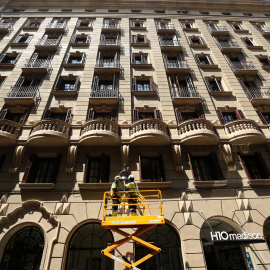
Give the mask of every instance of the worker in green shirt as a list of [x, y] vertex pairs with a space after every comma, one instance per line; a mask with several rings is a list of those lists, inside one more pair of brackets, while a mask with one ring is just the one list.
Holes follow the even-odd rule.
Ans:
[[114, 181], [111, 186], [111, 194], [113, 202], [112, 210], [111, 215], [111, 216], [115, 216], [117, 215], [118, 205], [119, 203], [120, 205], [120, 199], [121, 197], [119, 193], [119, 186], [121, 179], [121, 178], [119, 175], [115, 177]]
[[[138, 189], [136, 183], [134, 181], [134, 175], [130, 175], [128, 178], [129, 182], [126, 186], [125, 190], [128, 191], [134, 191], [128, 193], [128, 201], [130, 213], [131, 216], [137, 216], [136, 209], [137, 207], [138, 206], [133, 204], [137, 204], [137, 198], [138, 194], [137, 193]], [[134, 205], [129, 205], [132, 204]]]

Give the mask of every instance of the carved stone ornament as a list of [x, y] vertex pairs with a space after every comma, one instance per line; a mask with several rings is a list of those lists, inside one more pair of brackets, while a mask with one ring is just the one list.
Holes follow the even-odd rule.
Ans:
[[9, 169], [9, 173], [17, 173], [23, 156], [25, 152], [26, 148], [25, 146], [16, 146], [16, 148], [15, 148], [13, 157], [12, 168]]
[[71, 173], [74, 172], [74, 168], [76, 159], [76, 156], [78, 151], [78, 147], [75, 145], [71, 145], [70, 147], [69, 145], [68, 153], [68, 157], [66, 171], [67, 173]]
[[181, 146], [179, 145], [173, 145], [172, 148], [174, 158], [176, 169], [176, 171], [182, 171], [183, 169], [181, 157]]
[[221, 152], [222, 150], [223, 157], [227, 165], [228, 172], [229, 171], [235, 171], [236, 169], [236, 167], [233, 160], [232, 150], [230, 145], [228, 144], [221, 144], [220, 146]]
[[125, 163], [128, 167], [129, 155], [129, 145], [122, 145], [121, 148], [121, 154], [122, 164], [123, 164]]

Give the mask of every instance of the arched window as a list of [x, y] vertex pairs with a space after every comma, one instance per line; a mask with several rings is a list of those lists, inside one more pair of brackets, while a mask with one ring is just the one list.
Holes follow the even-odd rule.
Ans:
[[[156, 270], [167, 269], [180, 270], [184, 269], [182, 257], [181, 246], [179, 237], [172, 227], [166, 224], [162, 227], [154, 228], [145, 233], [138, 237], [157, 246], [161, 248], [161, 252], [156, 255], [142, 264], [138, 265], [139, 269], [150, 270]], [[137, 261], [151, 252], [152, 251], [138, 244], [135, 244], [135, 260]]]
[[221, 221], [217, 219], [211, 219], [203, 224], [201, 231], [201, 240], [203, 245], [204, 253], [205, 258], [208, 270], [217, 270], [215, 269], [224, 270], [247, 270], [246, 261], [243, 255], [244, 250], [242, 250], [240, 245], [234, 241], [227, 241], [217, 242], [212, 240], [210, 234], [211, 231], [210, 226], [214, 232], [226, 232], [228, 235], [236, 233], [233, 228]]
[[35, 270], [39, 270], [43, 251], [44, 245], [44, 238], [43, 234], [39, 228], [35, 226], [30, 226], [22, 229], [15, 233], [11, 238], [5, 248], [3, 256], [1, 261], [0, 268], [2, 270], [23, 270], [28, 269]]
[[114, 242], [112, 234], [110, 230], [105, 229], [98, 223], [88, 223], [79, 228], [74, 234], [69, 244], [67, 260], [66, 266], [66, 270], [74, 270], [72, 269], [81, 270], [114, 270], [114, 261], [105, 256], [101, 254], [101, 250], [106, 248], [108, 245], [108, 243], [112, 243]]

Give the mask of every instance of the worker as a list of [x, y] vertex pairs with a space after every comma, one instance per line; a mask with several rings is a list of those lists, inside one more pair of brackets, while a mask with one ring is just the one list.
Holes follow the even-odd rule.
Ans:
[[114, 179], [114, 181], [111, 186], [111, 194], [113, 202], [112, 210], [111, 215], [111, 216], [115, 216], [117, 215], [118, 205], [120, 204], [120, 200], [121, 196], [120, 197], [119, 190], [120, 190], [119, 186], [121, 179], [121, 178], [118, 174]]
[[126, 191], [131, 191], [127, 193], [129, 198], [128, 201], [130, 213], [131, 216], [137, 216], [136, 210], [137, 206], [137, 198], [138, 194], [137, 193], [138, 189], [136, 183], [134, 181], [134, 175], [130, 175], [128, 178], [129, 182], [126, 186]]

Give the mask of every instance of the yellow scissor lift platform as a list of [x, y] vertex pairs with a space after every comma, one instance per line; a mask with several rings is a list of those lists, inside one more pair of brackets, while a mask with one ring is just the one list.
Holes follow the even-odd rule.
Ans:
[[[113, 204], [113, 194], [110, 192], [105, 192], [103, 202], [102, 225], [104, 228], [109, 229], [125, 237], [124, 238], [109, 245], [106, 249], [102, 250], [102, 253], [112, 259], [124, 265], [128, 268], [135, 270], [140, 269], [136, 267], [161, 251], [161, 249], [137, 237], [138, 236], [157, 226], [161, 226], [165, 224], [162, 200], [162, 195], [160, 190], [145, 190], [143, 191], [137, 191], [137, 196], [132, 204], [128, 203], [129, 195], [130, 192], [134, 193], [134, 191], [120, 191], [118, 193], [121, 198], [119, 204]], [[118, 258], [110, 253], [122, 245], [130, 241], [132, 241], [149, 248], [152, 252], [136, 262], [132, 264]], [[137, 211], [137, 216], [129, 216], [129, 206], [133, 206], [136, 205]], [[125, 228], [137, 228], [136, 233], [130, 234], [122, 230]], [[117, 216], [110, 216], [113, 205], [118, 207]]]

